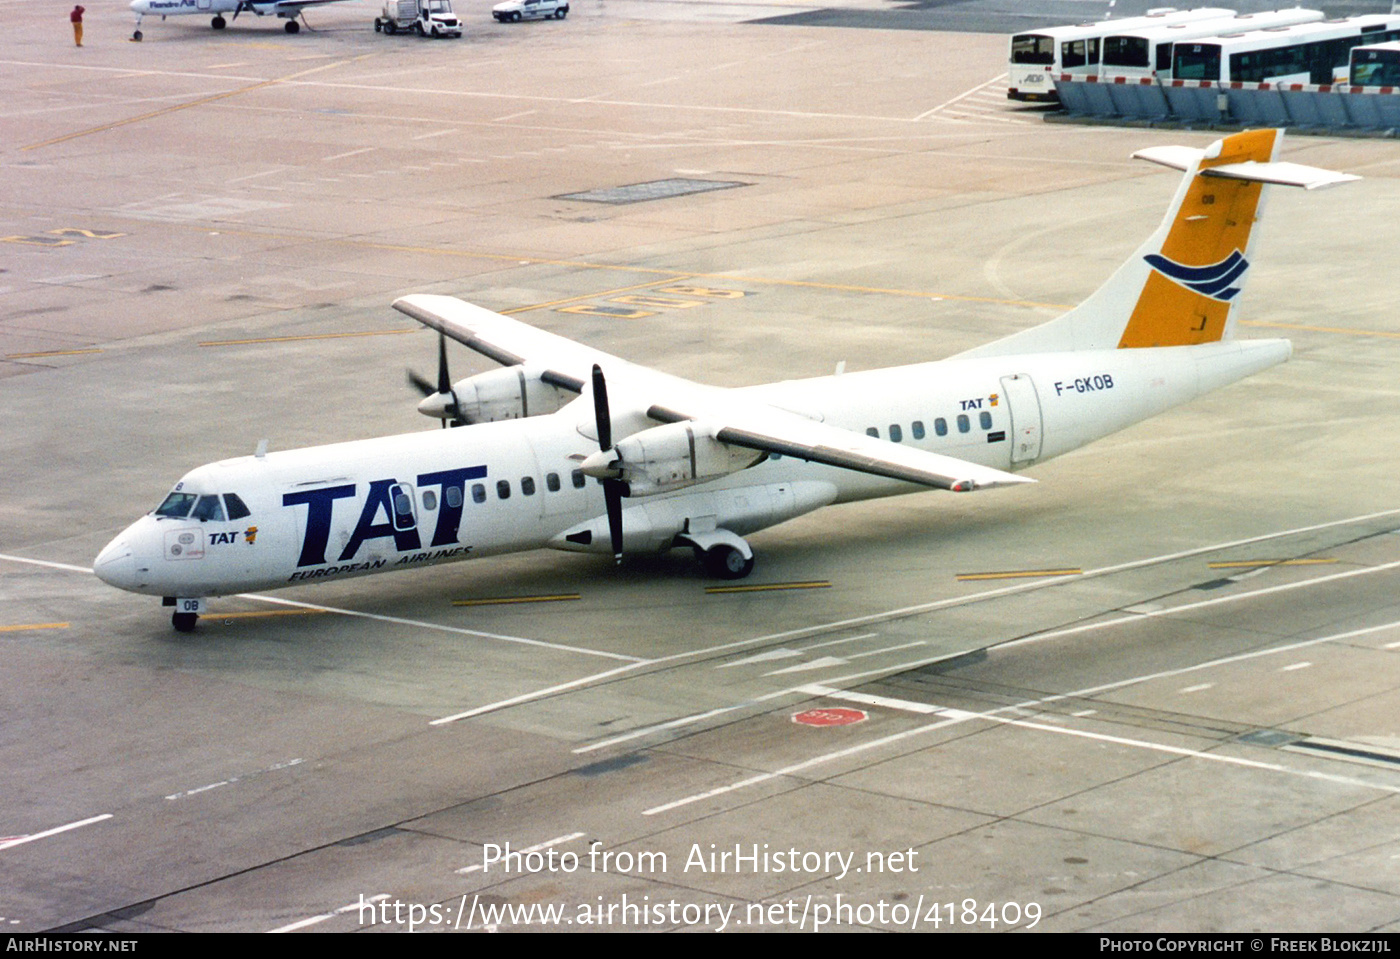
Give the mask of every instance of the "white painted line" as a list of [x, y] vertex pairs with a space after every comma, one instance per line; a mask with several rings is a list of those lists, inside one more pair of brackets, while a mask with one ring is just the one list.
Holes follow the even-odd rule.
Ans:
[[643, 661], [604, 672], [586, 676], [579, 679], [492, 703], [433, 720], [429, 724], [434, 726], [447, 724], [512, 706], [522, 704], [593, 684], [649, 664]]
[[313, 609], [345, 616], [487, 639], [622, 661], [642, 665], [652, 662], [637, 657], [513, 636], [489, 633], [425, 621], [375, 614], [264, 595], [246, 594], [236, 594], [241, 598], [297, 608]]
[[[418, 135], [411, 137], [411, 140], [415, 141], [428, 139], [459, 132], [456, 128], [451, 128]], [[411, 170], [415, 167], [409, 167]]]
[[910, 648], [918, 647], [928, 645], [923, 641], [913, 641], [905, 644], [873, 650], [855, 654], [848, 654], [847, 659], [854, 660]]
[[365, 905], [376, 903], [389, 898], [389, 894], [378, 894], [367, 899], [340, 907], [331, 912], [318, 915], [270, 930], [269, 933], [282, 933], [294, 931], [311, 926], [351, 911], [357, 911]]
[[819, 669], [830, 668], [849, 664], [849, 660], [838, 657], [828, 656], [800, 664], [768, 672], [764, 676], [773, 676]]
[[63, 833], [113, 818], [113, 814], [103, 814], [93, 817], [22, 837], [12, 838], [0, 843], [0, 850], [8, 849], [17, 846]]
[[801, 691], [812, 695], [859, 703], [864, 705], [877, 706], [920, 714], [945, 715], [946, 711], [943, 707], [900, 699], [837, 689], [818, 684], [811, 684], [800, 688]]
[[785, 647], [778, 647], [773, 649], [740, 659], [717, 665], [714, 669], [727, 669], [735, 666], [746, 665], [796, 657], [804, 655], [802, 651]]
[[808, 651], [846, 643], [859, 640], [872, 638], [878, 635], [878, 633], [866, 633], [858, 635], [842, 638], [821, 643], [811, 644], [805, 647], [803, 651]]
[[968, 97], [978, 93], [995, 83], [1008, 78], [1008, 74], [1004, 73], [975, 87], [920, 114], [913, 119], [917, 121], [923, 120], [944, 109], [955, 104]]
[[[533, 846], [517, 850], [511, 850], [512, 854], [526, 855], [538, 852], [573, 841], [587, 834], [583, 832], [577, 832], [554, 838]], [[463, 875], [485, 870], [485, 863], [463, 867], [454, 872], [459, 875]]]
[[1214, 687], [1215, 683], [1204, 683], [1181, 688], [1178, 692], [1185, 694], [1203, 691]]
[[672, 729], [702, 721], [712, 717], [736, 710], [747, 704], [739, 704], [731, 706], [722, 707], [680, 718], [656, 725], [645, 727], [605, 740], [571, 750], [576, 754], [582, 754], [604, 748], [609, 746], [643, 737], [655, 732]]
[[1295, 671], [1311, 667], [1313, 664], [1308, 661], [1304, 661], [1285, 666], [1280, 669], [1280, 671]]
[[0, 560], [6, 560], [14, 562], [68, 571], [87, 573], [92, 574], [92, 568], [34, 559], [6, 554], [0, 554]]
[[323, 158], [322, 162], [329, 162], [374, 151], [378, 148], [368, 147], [348, 151]]

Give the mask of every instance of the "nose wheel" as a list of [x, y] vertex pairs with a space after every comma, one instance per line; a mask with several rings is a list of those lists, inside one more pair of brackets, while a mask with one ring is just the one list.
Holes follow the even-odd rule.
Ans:
[[163, 605], [175, 607], [172, 616], [172, 626], [178, 633], [190, 633], [194, 631], [200, 613], [205, 612], [207, 600], [200, 598], [176, 598], [166, 597]]

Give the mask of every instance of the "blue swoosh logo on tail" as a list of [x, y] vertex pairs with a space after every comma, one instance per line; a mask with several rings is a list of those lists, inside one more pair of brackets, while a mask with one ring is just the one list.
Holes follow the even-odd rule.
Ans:
[[1240, 292], [1239, 288], [1231, 285], [1243, 275], [1250, 265], [1244, 256], [1237, 250], [1225, 259], [1207, 266], [1193, 267], [1178, 263], [1158, 254], [1150, 254], [1143, 257], [1149, 265], [1174, 281], [1192, 291], [1226, 303]]

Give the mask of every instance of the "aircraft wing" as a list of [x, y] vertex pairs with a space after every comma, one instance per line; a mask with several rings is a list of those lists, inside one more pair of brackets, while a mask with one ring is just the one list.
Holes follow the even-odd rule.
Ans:
[[398, 299], [392, 304], [395, 309], [490, 359], [505, 366], [529, 364], [546, 368], [545, 381], [573, 392], [581, 392], [590, 378], [592, 365], [599, 364], [610, 373], [615, 368], [630, 364], [617, 357], [450, 296], [423, 294], [414, 294]]
[[245, 6], [254, 8], [263, 7], [271, 7], [273, 13], [281, 13], [285, 12], [296, 13], [307, 7], [317, 6], [337, 2], [343, 2], [343, 0], [275, 0], [269, 3], [264, 3], [253, 0]]
[[703, 425], [722, 443], [791, 457], [941, 489], [960, 492], [1036, 482], [1030, 478], [907, 445], [892, 443], [767, 406], [756, 407], [720, 401], [716, 410], [706, 410], [698, 416], [688, 416], [671, 409], [655, 406], [646, 412], [651, 418], [666, 421], [694, 419]]
[[956, 458], [878, 439], [752, 401], [737, 401], [728, 390], [705, 386], [652, 370], [447, 295], [414, 294], [394, 301], [394, 308], [501, 365], [544, 366], [546, 381], [580, 393], [590, 381], [592, 366], [599, 365], [608, 375], [610, 392], [624, 398], [626, 405], [657, 423], [695, 420], [722, 443], [943, 489], [963, 491], [1034, 482], [1028, 478]]

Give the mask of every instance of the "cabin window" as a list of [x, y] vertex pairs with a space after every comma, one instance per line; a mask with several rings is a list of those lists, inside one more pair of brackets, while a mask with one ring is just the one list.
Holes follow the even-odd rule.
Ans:
[[992, 415], [987, 411], [982, 411], [979, 415], [979, 422], [982, 429], [986, 430], [990, 430], [993, 424]]
[[225, 516], [222, 504], [218, 496], [200, 496], [190, 517], [202, 521], [215, 521], [220, 522], [224, 521]]
[[423, 506], [425, 510], [432, 511], [436, 509], [437, 503], [437, 498], [435, 493], [430, 490], [424, 490], [421, 495]]
[[948, 432], [948, 428], [946, 420], [941, 417], [935, 419], [935, 431], [937, 436], [945, 436]]
[[157, 517], [182, 518], [188, 516], [197, 498], [195, 494], [176, 492], [172, 492], [166, 498], [161, 505], [155, 512]]
[[499, 499], [504, 500], [509, 498], [511, 494], [511, 486], [509, 480], [499, 480], [496, 485], [497, 494]]
[[224, 500], [229, 520], [235, 520], [244, 518], [250, 516], [251, 512], [237, 494], [224, 494]]
[[528, 496], [533, 495], [536, 491], [536, 485], [533, 477], [523, 477], [520, 482], [521, 490], [522, 494]]
[[443, 492], [444, 500], [450, 508], [457, 509], [463, 504], [462, 487], [453, 485], [445, 488]]
[[580, 469], [574, 469], [571, 474], [571, 480], [574, 487], [578, 489], [584, 489], [586, 482], [586, 477]]
[[957, 426], [960, 433], [968, 433], [970, 430], [970, 418], [965, 414], [959, 414], [957, 418]]
[[923, 440], [926, 435], [924, 422], [917, 420], [912, 423], [912, 436], [914, 440]]
[[551, 472], [546, 475], [546, 486], [549, 492], [558, 492], [561, 487], [560, 479], [558, 473]]
[[888, 429], [888, 435], [891, 442], [897, 443], [902, 442], [903, 435], [901, 426], [897, 424], [891, 424]]
[[878, 428], [870, 427], [866, 429], [866, 435], [879, 439], [879, 433]]
[[472, 494], [473, 502], [480, 504], [486, 502], [486, 492], [484, 484], [478, 483], [472, 484]]

